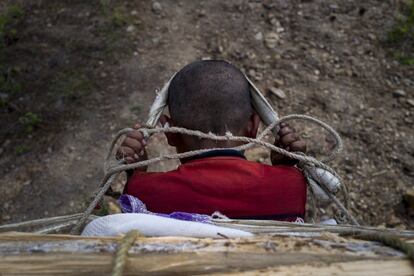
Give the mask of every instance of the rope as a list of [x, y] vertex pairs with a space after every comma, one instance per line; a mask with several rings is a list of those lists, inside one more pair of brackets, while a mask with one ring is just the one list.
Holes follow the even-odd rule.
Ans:
[[131, 247], [134, 243], [136, 239], [139, 235], [139, 232], [135, 230], [131, 230], [133, 231], [128, 232], [122, 239], [117, 251], [116, 256], [114, 262], [114, 268], [113, 266], [112, 276], [122, 276], [126, 261], [127, 261], [128, 256], [128, 252]]
[[105, 185], [102, 185], [101, 189], [97, 192], [92, 201], [84, 212], [76, 225], [71, 229], [70, 234], [75, 234], [79, 233], [80, 229], [85, 223], [93, 211], [96, 206], [101, 200], [105, 193], [109, 188], [119, 174], [120, 173], [115, 173], [111, 174], [106, 174], [103, 181], [101, 182]]
[[[281, 118], [275, 121], [271, 124], [255, 138], [250, 138], [242, 136], [234, 136], [230, 133], [221, 136], [211, 133], [205, 133], [200, 131], [187, 129], [179, 127], [169, 127], [143, 128], [137, 129], [147, 136], [156, 133], [177, 133], [194, 136], [204, 139], [208, 139], [218, 141], [235, 141], [247, 143], [238, 147], [228, 148], [241, 151], [252, 147], [255, 145], [260, 145], [292, 159], [298, 160], [300, 164], [305, 164], [302, 169], [306, 171], [308, 166], [310, 167], [315, 166], [327, 170], [335, 176], [339, 178], [338, 174], [331, 168], [327, 165], [323, 163], [334, 159], [336, 155], [342, 151], [343, 147], [342, 139], [336, 131], [327, 124], [315, 118], [305, 115], [292, 114]], [[330, 155], [320, 161], [313, 157], [297, 152], [291, 152], [261, 140], [281, 123], [290, 120], [304, 120], [312, 122], [320, 126], [329, 132], [336, 139], [336, 144]], [[85, 211], [75, 227], [71, 230], [71, 234], [77, 234], [83, 226], [97, 204], [111, 185], [119, 173], [124, 171], [146, 166], [165, 160], [186, 158], [204, 153], [213, 150], [221, 150], [225, 148], [214, 148], [195, 150], [182, 153], [171, 154], [157, 157], [129, 164], [118, 164], [113, 165], [112, 158], [115, 146], [120, 138], [124, 135], [136, 129], [126, 128], [118, 132], [111, 143], [108, 153], [105, 160], [105, 175], [95, 194], [94, 198]], [[336, 204], [348, 217], [354, 224], [358, 223], [340, 202], [332, 194], [332, 198]], [[328, 192], [328, 195], [332, 193]]]
[[[336, 205], [349, 219], [354, 225], [359, 226], [359, 224], [357, 221], [347, 209], [335, 196], [328, 188], [323, 185], [323, 183], [319, 183], [321, 188], [329, 197]], [[303, 172], [307, 180], [310, 178], [309, 174], [306, 169], [306, 165], [302, 164], [298, 165], [303, 168]], [[342, 190], [344, 194], [345, 199], [346, 197], [347, 199], [347, 192], [345, 188]], [[313, 199], [317, 199], [316, 198], [313, 194], [311, 191]], [[314, 210], [318, 209], [313, 206]]]
[[379, 242], [385, 245], [400, 251], [403, 252], [412, 263], [414, 266], [414, 246], [402, 239], [395, 235], [389, 234], [377, 233], [374, 233], [370, 234], [358, 234], [352, 237], [359, 239]]

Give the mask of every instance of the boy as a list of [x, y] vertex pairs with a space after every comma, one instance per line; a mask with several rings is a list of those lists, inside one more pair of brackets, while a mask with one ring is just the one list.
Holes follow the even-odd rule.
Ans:
[[[304, 217], [306, 200], [306, 184], [303, 174], [294, 166], [295, 161], [273, 152], [271, 156], [273, 166], [247, 161], [242, 152], [227, 149], [211, 151], [194, 157], [181, 160], [182, 165], [176, 170], [163, 173], [147, 173], [142, 170], [135, 170], [128, 179], [124, 192], [140, 199], [145, 203], [149, 211], [160, 213], [171, 213], [177, 211], [210, 215], [217, 210], [230, 218], [249, 219], [271, 219], [291, 221]], [[170, 84], [168, 94], [168, 105], [171, 118], [165, 115], [160, 118], [161, 124], [180, 127], [223, 135], [228, 131], [239, 136], [256, 137], [260, 120], [259, 116], [253, 111], [248, 82], [242, 72], [228, 62], [216, 60], [194, 62], [186, 66], [174, 76]], [[226, 141], [216, 141], [180, 134], [166, 133], [168, 143], [176, 148], [178, 153], [199, 149], [237, 147], [242, 142]], [[128, 134], [118, 151], [117, 156], [122, 157], [129, 163], [146, 159], [145, 147], [146, 142], [139, 130]], [[305, 152], [306, 145], [287, 124], [282, 123], [275, 144], [288, 150]], [[139, 124], [133, 128], [138, 129]]]

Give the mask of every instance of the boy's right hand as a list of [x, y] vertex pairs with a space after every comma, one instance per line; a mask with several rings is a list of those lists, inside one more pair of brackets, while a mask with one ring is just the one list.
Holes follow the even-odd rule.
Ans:
[[[306, 153], [306, 142], [297, 135], [295, 130], [286, 123], [280, 123], [280, 129], [278, 133], [278, 137], [276, 137], [275, 141], [275, 145], [284, 149], [291, 152], [301, 152]], [[294, 165], [298, 162], [294, 159], [290, 159], [290, 158], [272, 151], [271, 154], [271, 160], [273, 165]]]
[[124, 159], [128, 164], [148, 159], [145, 150], [146, 142], [143, 135], [138, 129], [142, 127], [140, 124], [137, 124], [133, 127], [135, 130], [127, 134], [126, 137], [118, 149], [116, 156], [117, 159]]

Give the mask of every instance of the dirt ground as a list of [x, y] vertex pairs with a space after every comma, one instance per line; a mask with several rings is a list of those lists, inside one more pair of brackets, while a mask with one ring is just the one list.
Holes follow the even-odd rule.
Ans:
[[[383, 42], [400, 9], [401, 1], [342, 1], [304, 0], [250, 1], [246, 0], [212, 1], [141, 1], [137, 0], [111, 1], [55, 1], [18, 1], [24, 13], [15, 24], [16, 38], [8, 41], [4, 60], [13, 70], [10, 79], [22, 87], [16, 91], [1, 91], [0, 170], [0, 223], [80, 212], [103, 175], [103, 159], [110, 141], [117, 130], [144, 120], [155, 93], [173, 73], [189, 62], [203, 58], [227, 59], [244, 70], [265, 94], [281, 115], [296, 113], [311, 115], [327, 122], [341, 134], [345, 145], [344, 153], [331, 164], [343, 178], [350, 191], [351, 210], [362, 224], [404, 228], [414, 228], [413, 215], [403, 203], [403, 196], [414, 184], [414, 65], [401, 65]], [[311, 153], [319, 154], [326, 143], [320, 136], [319, 129], [303, 123], [296, 126], [309, 141]], [[171, 151], [160, 136], [152, 140], [150, 152], [152, 156]], [[268, 152], [257, 149], [249, 154], [250, 158], [261, 161], [267, 158]], [[176, 163], [164, 163], [151, 170], [166, 170], [174, 167]], [[0, 11], [5, 12], [13, 1], [2, 1]], [[271, 91], [280, 88], [284, 93], [277, 95]]]

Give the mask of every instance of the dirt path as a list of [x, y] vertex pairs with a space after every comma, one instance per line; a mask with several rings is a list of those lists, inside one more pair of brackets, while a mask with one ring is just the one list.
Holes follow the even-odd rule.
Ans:
[[[402, 66], [390, 58], [379, 42], [384, 37], [384, 29], [391, 24], [396, 8], [392, 3], [380, 1], [367, 1], [363, 3], [356, 1], [338, 1], [328, 4], [324, 1], [267, 1], [263, 4], [255, 1], [159, 1], [124, 1], [123, 6], [127, 23], [121, 27], [131, 51], [119, 57], [117, 62], [107, 62], [104, 57], [89, 64], [98, 87], [78, 105], [71, 107], [76, 116], [59, 120], [60, 127], [43, 135], [53, 138], [29, 153], [17, 156], [10, 153], [1, 155], [2, 175], [0, 182], [0, 191], [4, 200], [1, 206], [1, 222], [16, 221], [79, 211], [102, 176], [102, 160], [111, 137], [119, 129], [138, 121], [144, 120], [155, 91], [177, 70], [188, 62], [205, 57], [227, 59], [239, 66], [266, 92], [271, 87], [279, 87], [286, 93], [286, 97], [267, 95], [282, 114], [303, 113], [321, 118], [340, 131], [346, 143], [345, 154], [333, 164], [350, 186], [352, 203], [351, 208], [365, 224], [384, 224], [402, 227], [409, 225], [410, 218], [402, 204], [402, 194], [412, 185], [414, 174], [414, 156], [413, 107], [410, 102], [414, 97], [413, 68]], [[93, 22], [101, 20], [94, 10], [98, 4], [88, 5], [78, 3], [73, 12], [89, 12], [84, 21]], [[170, 151], [159, 136], [153, 140], [151, 152]], [[314, 137], [312, 151], [317, 154], [323, 145]], [[318, 131], [307, 126], [301, 126], [316, 137], [320, 137]], [[253, 153], [254, 158], [266, 158], [267, 153], [259, 151]], [[167, 170], [175, 165], [168, 163], [152, 169]], [[68, 32], [59, 39], [67, 39], [75, 33]], [[397, 89], [405, 92], [403, 96], [395, 94]], [[9, 140], [8, 144], [3, 143], [2, 149], [15, 142]], [[77, 23], [74, 19], [64, 26]], [[32, 139], [39, 139], [35, 132]]]

